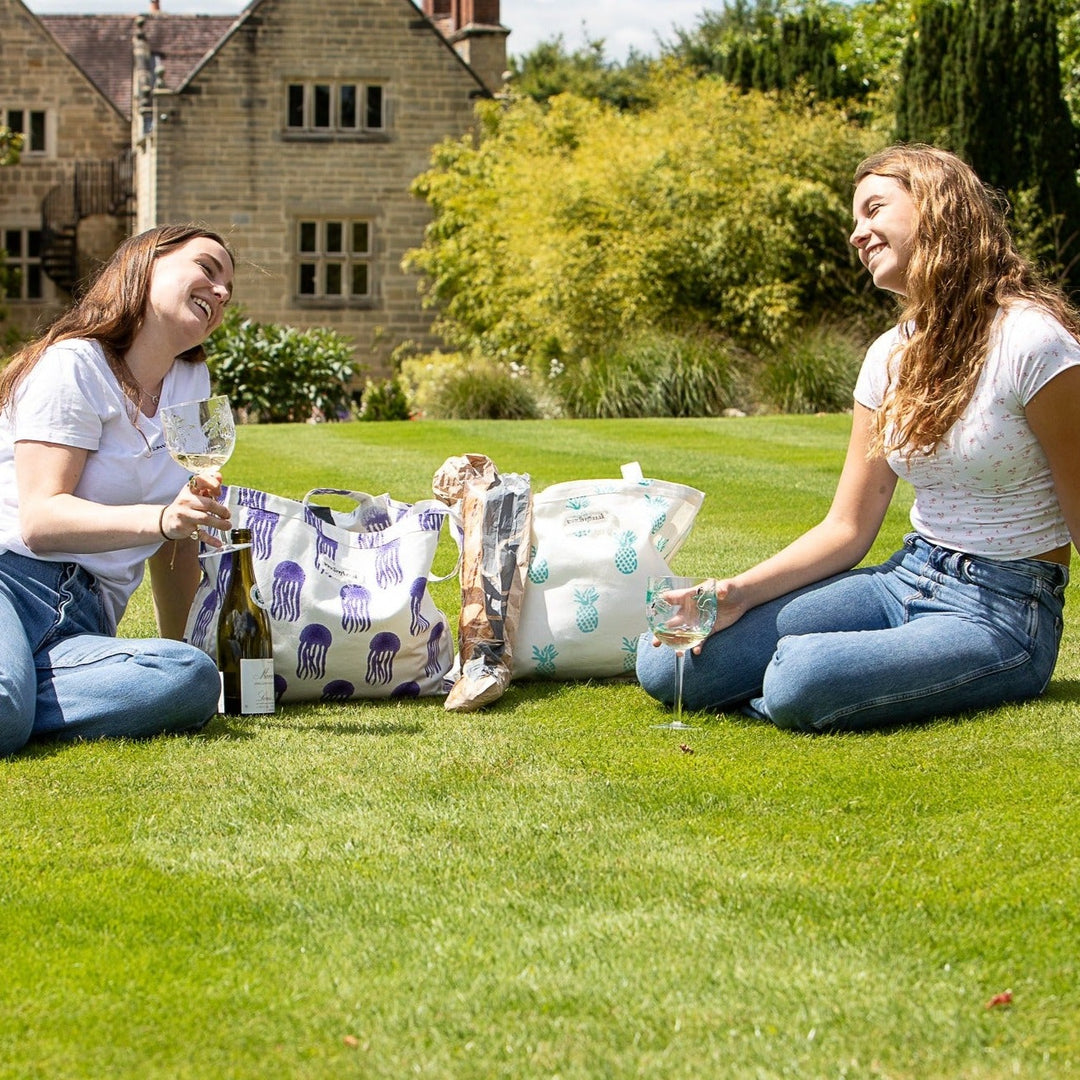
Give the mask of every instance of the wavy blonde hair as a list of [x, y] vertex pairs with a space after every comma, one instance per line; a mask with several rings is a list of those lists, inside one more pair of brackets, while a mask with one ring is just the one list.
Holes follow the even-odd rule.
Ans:
[[865, 159], [855, 171], [854, 185], [870, 174], [889, 177], [901, 184], [911, 197], [915, 208], [912, 242], [900, 312], [902, 362], [895, 365], [887, 395], [876, 416], [870, 450], [871, 456], [897, 451], [906, 457], [936, 448], [969, 403], [987, 355], [993, 322], [998, 309], [1014, 303], [1029, 303], [1044, 309], [1080, 339], [1080, 317], [1059, 288], [1046, 280], [1016, 249], [1005, 221], [1009, 206], [1003, 196], [982, 183], [971, 168], [954, 154], [927, 145], [893, 145]]

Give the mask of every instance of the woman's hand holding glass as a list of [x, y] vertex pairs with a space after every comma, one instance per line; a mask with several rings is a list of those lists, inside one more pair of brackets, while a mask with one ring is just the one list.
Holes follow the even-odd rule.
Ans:
[[689, 727], [682, 721], [682, 691], [684, 656], [686, 650], [700, 645], [713, 629], [717, 611], [716, 593], [707, 582], [695, 578], [668, 575], [649, 577], [646, 598], [646, 619], [655, 640], [672, 648], [675, 654], [676, 680], [674, 704], [674, 721], [653, 726], [659, 728], [685, 730]]
[[[235, 425], [229, 401], [225, 395], [217, 395], [210, 398], [162, 408], [160, 412], [163, 433], [170, 455], [180, 464], [194, 472], [188, 483], [189, 492], [199, 499], [204, 515], [190, 534], [192, 539], [203, 539], [209, 547], [201, 552], [201, 556], [220, 554], [250, 545], [225, 544], [210, 533], [202, 534], [203, 529], [228, 529], [230, 522], [228, 509], [218, 504], [216, 509], [210, 506], [221, 494], [221, 476], [216, 470], [225, 464], [231, 455], [235, 444]], [[207, 520], [216, 517], [221, 521]]]
[[163, 509], [160, 520], [160, 530], [164, 538], [177, 540], [188, 539], [202, 542], [215, 551], [223, 545], [217, 534], [218, 530], [228, 532], [231, 526], [231, 515], [227, 506], [220, 502], [222, 487], [220, 474], [204, 473], [192, 476], [169, 505]]

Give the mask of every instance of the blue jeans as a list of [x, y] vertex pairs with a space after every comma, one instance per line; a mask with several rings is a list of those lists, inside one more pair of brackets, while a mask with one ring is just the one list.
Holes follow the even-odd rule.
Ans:
[[[781, 597], [749, 611], [738, 622], [707, 639], [699, 655], [685, 654], [684, 703], [689, 710], [741, 710], [769, 719], [779, 727], [812, 732], [863, 730], [982, 708], [1037, 696], [1046, 688], [1057, 660], [1068, 569], [1053, 562], [1030, 560], [999, 562], [940, 548], [911, 533], [900, 551], [882, 565], [854, 570]], [[640, 684], [655, 698], [670, 703], [674, 695], [674, 655], [667, 647], [654, 648], [648, 633], [639, 641], [637, 669]]]
[[92, 575], [71, 563], [48, 562], [0, 551], [0, 758], [20, 750], [33, 735], [65, 738], [138, 737], [202, 727], [216, 711], [220, 686], [214, 662], [203, 651], [182, 642], [164, 639], [123, 639], [111, 636]]

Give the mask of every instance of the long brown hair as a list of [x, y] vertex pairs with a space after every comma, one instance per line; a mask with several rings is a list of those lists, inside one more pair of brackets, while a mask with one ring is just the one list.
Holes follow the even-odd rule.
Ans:
[[[52, 323], [44, 334], [18, 352], [0, 374], [0, 410], [6, 407], [20, 381], [35, 365], [48, 347], [60, 341], [77, 338], [93, 339], [99, 342], [118, 381], [128, 396], [137, 403], [141, 391], [126, 362], [125, 356], [144, 319], [154, 260], [200, 236], [215, 241], [232, 254], [224, 240], [214, 232], [195, 223], [157, 226], [125, 240], [101, 268], [80, 300]], [[180, 359], [198, 363], [205, 358], [205, 348], [200, 344], [180, 354]]]
[[910, 257], [905, 276], [906, 297], [901, 298], [902, 355], [882, 408], [877, 411], [871, 455], [897, 450], [906, 456], [936, 448], [969, 403], [984, 364], [996, 311], [1014, 302], [1028, 302], [1045, 310], [1080, 339], [1080, 317], [1060, 289], [1046, 280], [1016, 249], [1006, 224], [1007, 204], [1002, 196], [981, 182], [973, 170], [956, 155], [930, 146], [918, 144], [891, 146], [865, 159], [856, 169], [854, 185], [870, 174], [890, 177], [902, 185], [913, 200], [915, 211]]

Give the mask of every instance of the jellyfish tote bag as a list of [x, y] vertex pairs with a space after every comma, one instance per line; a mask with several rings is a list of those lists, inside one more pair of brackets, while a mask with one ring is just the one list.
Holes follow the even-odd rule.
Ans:
[[[431, 695], [445, 694], [444, 678], [453, 664], [453, 641], [445, 614], [437, 609], [427, 588], [447, 506], [432, 499], [412, 504], [362, 493], [320, 488], [297, 501], [254, 489], [231, 486], [224, 493], [235, 526], [251, 529], [256, 586], [270, 617], [273, 640], [276, 695], [279, 702]], [[204, 574], [189, 614], [185, 638], [216, 659], [217, 620], [232, 568], [230, 556], [204, 558]], [[339, 496], [356, 507], [343, 513], [312, 501], [314, 497]]]

